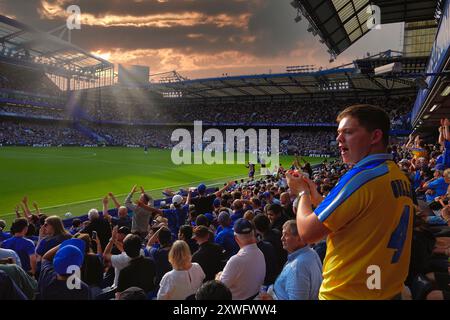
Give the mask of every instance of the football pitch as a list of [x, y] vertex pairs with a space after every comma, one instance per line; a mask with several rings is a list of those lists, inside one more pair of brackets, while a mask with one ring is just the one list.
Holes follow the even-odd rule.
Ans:
[[[58, 215], [62, 217], [69, 211], [74, 216], [86, 214], [90, 208], [102, 209], [101, 199], [109, 192], [113, 192], [121, 204], [134, 184], [141, 186], [155, 199], [163, 198], [162, 191], [167, 188], [177, 191], [183, 187], [196, 186], [202, 182], [209, 186], [222, 186], [225, 181], [246, 178], [248, 169], [242, 164], [188, 165], [176, 165], [171, 162], [171, 150], [150, 149], [147, 155], [141, 148], [118, 148], [100, 147], [96, 148], [66, 147], [38, 148], [26, 147], [0, 147], [0, 218], [6, 220], [9, 225], [15, 217], [14, 209], [24, 196], [28, 196], [30, 209], [33, 202], [37, 202], [42, 212], [48, 215]], [[290, 166], [293, 160], [292, 156], [280, 156], [280, 162], [285, 168]], [[312, 164], [322, 162], [321, 158], [307, 158]]]

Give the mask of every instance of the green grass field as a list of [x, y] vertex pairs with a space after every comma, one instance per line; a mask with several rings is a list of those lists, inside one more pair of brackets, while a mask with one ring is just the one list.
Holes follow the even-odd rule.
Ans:
[[[71, 212], [75, 216], [84, 214], [91, 208], [97, 208], [101, 211], [101, 198], [109, 192], [113, 192], [121, 203], [134, 184], [141, 185], [156, 199], [162, 197], [161, 191], [168, 187], [177, 190], [181, 187], [196, 186], [203, 181], [207, 186], [222, 185], [225, 181], [246, 177], [247, 169], [242, 165], [183, 165], [177, 166], [172, 163], [169, 150], [151, 149], [148, 154], [144, 154], [143, 149], [123, 148], [88, 148], [68, 147], [56, 148], [0, 147], [0, 218], [6, 220], [8, 224], [15, 218], [14, 209], [15, 205], [20, 202], [24, 195], [28, 196], [31, 208], [32, 201], [36, 201], [44, 213], [63, 216], [67, 212]], [[286, 168], [292, 161], [292, 157], [282, 157], [281, 162]], [[316, 163], [323, 160], [314, 157], [310, 163]]]

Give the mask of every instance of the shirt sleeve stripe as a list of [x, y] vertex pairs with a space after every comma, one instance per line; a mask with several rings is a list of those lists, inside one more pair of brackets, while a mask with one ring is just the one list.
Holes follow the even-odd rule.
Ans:
[[324, 222], [336, 209], [338, 207], [356, 191], [365, 184], [374, 179], [383, 175], [387, 174], [389, 170], [387, 165], [383, 163], [375, 168], [363, 171], [360, 172], [350, 179], [348, 183], [340, 190], [336, 197], [332, 198], [332, 201], [325, 202], [324, 205], [320, 205], [316, 208], [315, 213], [318, 217], [321, 222]]

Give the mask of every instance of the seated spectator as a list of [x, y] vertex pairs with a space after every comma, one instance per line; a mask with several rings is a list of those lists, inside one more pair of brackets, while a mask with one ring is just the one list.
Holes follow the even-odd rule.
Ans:
[[[64, 241], [71, 238], [71, 236], [64, 228], [61, 218], [57, 216], [51, 216], [46, 218], [45, 218], [44, 222], [41, 227], [39, 233], [39, 240], [36, 247], [36, 254], [38, 255], [38, 259], [42, 257], [46, 252], [60, 244]], [[38, 261], [37, 268], [38, 273], [40, 269], [41, 261]]]
[[72, 220], [72, 225], [69, 230], [69, 232], [72, 236], [79, 232], [82, 228], [81, 224], [81, 220], [77, 218]]
[[194, 240], [198, 243], [199, 249], [194, 253], [192, 257], [192, 261], [198, 263], [202, 268], [205, 274], [205, 281], [213, 280], [215, 276], [219, 271], [223, 269], [223, 250], [221, 246], [215, 243], [210, 241], [210, 235], [211, 233], [207, 227], [203, 226], [197, 226], [194, 230]]
[[[447, 189], [449, 185], [444, 178], [444, 174], [445, 166], [441, 164], [436, 164], [434, 174], [434, 178], [428, 181], [423, 185], [423, 189], [426, 189], [425, 196], [426, 194], [426, 203], [430, 203], [437, 197], [443, 196], [447, 193]], [[450, 170], [445, 170], [446, 176], [450, 176]]]
[[[37, 287], [37, 281], [28, 274], [19, 266], [13, 263], [8, 263], [14, 261], [5, 261], [4, 259], [0, 259], [0, 270], [8, 274], [15, 283], [21, 290], [29, 300], [34, 300], [36, 295]], [[6, 260], [11, 260], [10, 258]]]
[[228, 260], [232, 256], [236, 254], [239, 250], [239, 247], [235, 239], [234, 234], [233, 228], [231, 226], [231, 220], [230, 215], [224, 211], [219, 214], [218, 221], [222, 229], [216, 236], [214, 241], [221, 246], [224, 250], [224, 258]]
[[0, 248], [0, 260], [2, 259], [6, 259], [11, 258], [15, 264], [19, 266], [20, 267], [22, 267], [20, 258], [14, 250], [8, 249]]
[[121, 293], [131, 287], [137, 287], [143, 289], [146, 294], [150, 293], [155, 290], [155, 263], [151, 260], [140, 255], [141, 245], [141, 240], [139, 236], [131, 234], [124, 239], [124, 248], [125, 252], [130, 259], [128, 266], [127, 266], [120, 271], [116, 296], [116, 299], [120, 299]]
[[157, 295], [157, 300], [183, 300], [195, 294], [205, 278], [205, 274], [199, 264], [191, 262], [191, 256], [188, 245], [183, 240], [176, 240], [169, 253], [169, 261], [174, 269], [164, 275], [160, 283], [160, 288]]
[[218, 280], [222, 282], [229, 288], [232, 293], [233, 300], [245, 300], [255, 298], [258, 293], [260, 288], [264, 281], [266, 270], [264, 255], [257, 246], [252, 223], [242, 218], [237, 220], [234, 226], [235, 237], [240, 249], [237, 254], [230, 258], [221, 274], [218, 275]]
[[[104, 270], [103, 257], [100, 241], [97, 236], [96, 240], [92, 240], [88, 234], [83, 233], [79, 233], [73, 236], [75, 238], [82, 239], [85, 243], [84, 259], [83, 264], [81, 268], [81, 280], [87, 284], [90, 288], [92, 297], [94, 298], [100, 293], [103, 280], [103, 274]], [[95, 242], [97, 249], [97, 254], [94, 253], [91, 246], [92, 242]]]
[[16, 252], [20, 259], [23, 269], [31, 275], [34, 275], [36, 272], [36, 263], [35, 246], [33, 242], [25, 237], [28, 229], [28, 221], [24, 218], [17, 218], [13, 223], [11, 227], [11, 232], [13, 235], [13, 237], [6, 240], [2, 243], [2, 248], [12, 250]]
[[205, 282], [197, 291], [195, 295], [195, 300], [232, 300], [232, 295], [230, 290], [222, 283], [216, 280], [210, 280], [212, 281]]
[[131, 287], [120, 293], [118, 295], [118, 300], [146, 300], [147, 298], [147, 296], [144, 290], [138, 287]]
[[284, 224], [282, 240], [284, 249], [289, 253], [288, 260], [281, 273], [276, 280], [271, 291], [269, 287], [269, 292], [273, 292], [272, 298], [280, 300], [317, 300], [319, 291], [322, 281], [322, 264], [318, 255], [314, 250], [304, 243], [298, 234], [296, 220], [289, 220]]
[[41, 270], [38, 285], [40, 295], [39, 300], [89, 300], [91, 297], [89, 287], [80, 279], [76, 277], [76, 272], [72, 283], [74, 287], [69, 289], [68, 282], [68, 278], [73, 270], [70, 269], [74, 267], [81, 268], [84, 258], [85, 244], [83, 240], [79, 239], [70, 239], [49, 250], [43, 257]]
[[13, 280], [8, 274], [1, 270], [0, 271], [0, 300], [27, 300], [27, 298], [20, 288], [19, 288]]
[[8, 232], [4, 232], [4, 231], [6, 227], [6, 222], [4, 220], [0, 220], [0, 245], [4, 240], [9, 239], [12, 235]]

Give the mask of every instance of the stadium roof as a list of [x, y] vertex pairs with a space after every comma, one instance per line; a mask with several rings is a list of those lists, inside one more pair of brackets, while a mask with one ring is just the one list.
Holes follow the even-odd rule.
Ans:
[[314, 95], [318, 98], [321, 93], [329, 96], [332, 93], [360, 93], [374, 92], [383, 94], [395, 90], [411, 91], [412, 94], [417, 91], [415, 81], [408, 79], [391, 79], [379, 77], [368, 74], [361, 74], [354, 68], [342, 68], [306, 73], [291, 73], [236, 76], [179, 81], [164, 83], [151, 83], [151, 89], [166, 97], [203, 98], [252, 97], [298, 95]]
[[66, 70], [75, 72], [89, 69], [94, 71], [96, 68], [111, 67], [114, 65], [105, 60], [95, 56], [72, 44], [48, 33], [43, 32], [0, 14], [0, 41], [1, 49], [0, 56], [6, 59], [11, 58], [20, 58], [29, 63], [37, 63], [43, 65], [47, 64], [53, 66], [57, 66]]
[[308, 30], [321, 38], [321, 42], [325, 43], [332, 55], [338, 55], [370, 31], [367, 23], [372, 17], [371, 5], [376, 5], [380, 8], [381, 24], [400, 22], [411, 22], [429, 20], [433, 20], [440, 0], [293, 0], [290, 4], [306, 17], [310, 24]]

